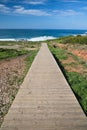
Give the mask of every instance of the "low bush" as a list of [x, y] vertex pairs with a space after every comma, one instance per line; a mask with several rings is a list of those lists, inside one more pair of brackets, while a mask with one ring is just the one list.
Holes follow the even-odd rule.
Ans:
[[14, 49], [6, 49], [0, 48], [0, 59], [3, 59], [15, 57], [25, 54], [29, 53], [27, 52], [29, 51], [23, 50], [19, 50], [21, 51]]

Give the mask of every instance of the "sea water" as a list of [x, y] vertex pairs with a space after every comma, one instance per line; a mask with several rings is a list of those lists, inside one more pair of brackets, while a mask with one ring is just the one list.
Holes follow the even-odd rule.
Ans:
[[74, 35], [74, 36], [79, 35], [87, 35], [87, 30], [80, 30], [64, 29], [0, 29], [0, 41], [10, 41], [21, 40], [36, 41], [43, 41], [51, 39], [53, 39], [65, 36]]

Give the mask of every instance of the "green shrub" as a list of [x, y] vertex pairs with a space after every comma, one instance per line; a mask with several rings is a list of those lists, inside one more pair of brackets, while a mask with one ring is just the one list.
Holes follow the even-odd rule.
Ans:
[[68, 58], [67, 54], [66, 54], [64, 49], [56, 47], [53, 47], [49, 45], [49, 47], [51, 50], [54, 56], [55, 54], [56, 56], [56, 57], [62, 60], [63, 59], [64, 60]]
[[69, 72], [67, 73], [68, 77], [68, 82], [69, 82], [71, 86], [79, 101], [86, 114], [87, 114], [87, 80], [84, 78], [86, 77], [84, 77], [80, 74], [76, 72]]
[[62, 38], [61, 39], [61, 43], [67, 44], [65, 43], [70, 43], [77, 44], [75, 43], [80, 44], [87, 44], [87, 36], [82, 36], [78, 35], [76, 36], [70, 36]]
[[[64, 64], [62, 65], [60, 65], [62, 71], [64, 75], [71, 87], [77, 98], [83, 109], [87, 116], [87, 76], [85, 74], [81, 75], [80, 73], [74, 72], [68, 72], [64, 69], [65, 65]], [[76, 61], [78, 62], [73, 65], [75, 65], [80, 64], [84, 66], [84, 62], [79, 61], [79, 60], [76, 56], [72, 55], [71, 54], [71, 53], [69, 54], [66, 50], [56, 47], [55, 49], [52, 45], [53, 44], [49, 44], [49, 47], [53, 55], [55, 55], [56, 59], [56, 61], [59, 61], [60, 63], [61, 64], [61, 61], [66, 60], [68, 57], [70, 55], [70, 58], [72, 56], [75, 60]], [[70, 36], [70, 40], [73, 39], [74, 42], [76, 42], [75, 39], [71, 38]], [[78, 38], [80, 37], [79, 35]]]
[[13, 49], [4, 49], [0, 48], [0, 59], [4, 59], [14, 57], [20, 56], [21, 55], [29, 53], [27, 52], [29, 51], [24, 50], [20, 50], [20, 51]]

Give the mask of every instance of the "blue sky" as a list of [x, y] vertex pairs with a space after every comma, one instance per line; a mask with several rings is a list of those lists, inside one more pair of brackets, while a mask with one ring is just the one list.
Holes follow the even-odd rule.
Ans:
[[36, 28], [43, 29], [87, 29], [87, 1], [85, 0], [0, 0], [0, 28], [23, 28], [32, 29]]

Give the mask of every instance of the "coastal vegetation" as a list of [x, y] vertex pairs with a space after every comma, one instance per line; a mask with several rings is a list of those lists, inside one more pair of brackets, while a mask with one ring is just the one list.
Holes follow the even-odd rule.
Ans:
[[67, 36], [69, 37], [65, 37], [50, 41], [48, 41], [49, 45], [49, 47], [52, 53], [60, 67], [70, 86], [78, 100], [86, 115], [87, 115], [87, 36]]
[[73, 35], [69, 36], [61, 37], [60, 38], [53, 40], [53, 41], [65, 44], [70, 43], [74, 44], [78, 44], [87, 45], [87, 35], [81, 36], [83, 35], [71, 36]]
[[0, 42], [0, 125], [2, 124], [5, 114], [7, 113], [13, 101], [14, 100], [17, 93], [28, 71], [40, 47], [40, 43], [34, 43], [36, 42], [31, 43], [27, 42]]
[[0, 48], [0, 60], [3, 59], [5, 59], [19, 56], [29, 53], [29, 51], [23, 50], [17, 51], [19, 50], [13, 49], [6, 49]]
[[[9, 108], [11, 105], [23, 81], [25, 76], [31, 65], [33, 60], [35, 57], [40, 47], [40, 42], [35, 42], [21, 41], [17, 41], [11, 42], [13, 41], [4, 42], [6, 41], [1, 41], [0, 44], [0, 89], [0, 125], [2, 124], [5, 114], [8, 112]], [[79, 36], [73, 36], [61, 37], [57, 39], [47, 41], [47, 42], [52, 53], [57, 62], [61, 69], [72, 90], [77, 98], [80, 104], [86, 115], [87, 115], [87, 36], [83, 36], [77, 35]]]

